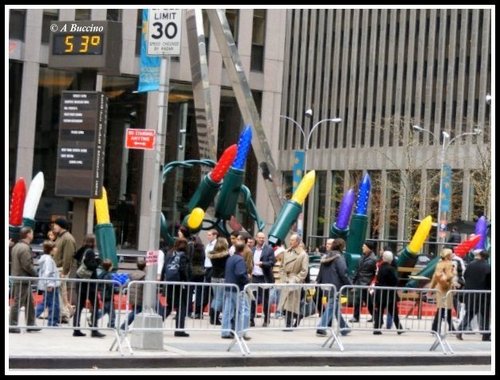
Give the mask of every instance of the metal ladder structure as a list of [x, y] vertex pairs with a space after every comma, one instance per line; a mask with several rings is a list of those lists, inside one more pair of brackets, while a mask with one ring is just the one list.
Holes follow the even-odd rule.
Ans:
[[[278, 214], [282, 206], [281, 195], [281, 176], [277, 175], [276, 168], [266, 136], [246, 77], [243, 68], [241, 60], [224, 11], [219, 9], [207, 9], [206, 11], [220, 50], [228, 76], [232, 84], [241, 114], [245, 124], [251, 125], [253, 134], [258, 138], [252, 140], [252, 146], [260, 167], [266, 164], [273, 181], [264, 180], [266, 187], [274, 212]], [[211, 110], [208, 74], [208, 65], [205, 38], [203, 27], [202, 11], [189, 9], [186, 15], [194, 99], [198, 138], [200, 149], [200, 157], [206, 157], [216, 161], [216, 157], [213, 119]]]

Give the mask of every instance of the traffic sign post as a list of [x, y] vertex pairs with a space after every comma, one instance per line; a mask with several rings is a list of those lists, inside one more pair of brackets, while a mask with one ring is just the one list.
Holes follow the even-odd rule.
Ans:
[[148, 44], [147, 55], [180, 55], [181, 35], [181, 10], [175, 9], [151, 9], [149, 13], [148, 26]]
[[[148, 55], [162, 55], [158, 96], [158, 115], [157, 132], [158, 138], [154, 143], [154, 158], [151, 198], [151, 208], [149, 242], [149, 252], [157, 252], [159, 247], [161, 208], [163, 188], [161, 168], [164, 164], [165, 148], [165, 138], [167, 131], [167, 117], [170, 71], [170, 55], [180, 55], [181, 18], [182, 10], [170, 9], [150, 9], [148, 17], [148, 47], [147, 51]], [[143, 311], [139, 313], [134, 323], [139, 328], [161, 327], [163, 319], [157, 314], [156, 305], [157, 290], [155, 284], [149, 283], [144, 285], [143, 304]], [[163, 349], [163, 333], [159, 331], [139, 331], [135, 339], [131, 343], [133, 347], [148, 349]], [[156, 265], [147, 264], [146, 281], [156, 281]]]

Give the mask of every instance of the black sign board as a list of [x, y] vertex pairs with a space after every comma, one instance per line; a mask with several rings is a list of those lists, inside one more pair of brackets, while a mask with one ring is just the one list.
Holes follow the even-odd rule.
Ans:
[[122, 24], [118, 22], [106, 21], [59, 21], [50, 23], [49, 57], [48, 62], [50, 68], [63, 68], [68, 69], [75, 68], [96, 69], [101, 72], [109, 74], [118, 73], [120, 64], [122, 47]]
[[55, 190], [55, 195], [88, 198], [100, 198], [102, 193], [105, 145], [107, 122], [107, 98], [103, 93], [90, 91], [63, 91], [61, 101], [58, 148]]

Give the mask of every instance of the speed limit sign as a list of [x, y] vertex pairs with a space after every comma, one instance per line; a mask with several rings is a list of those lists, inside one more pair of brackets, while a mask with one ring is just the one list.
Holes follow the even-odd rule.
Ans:
[[149, 13], [148, 26], [148, 46], [147, 55], [180, 55], [181, 35], [181, 20], [182, 10], [176, 9], [151, 9]]

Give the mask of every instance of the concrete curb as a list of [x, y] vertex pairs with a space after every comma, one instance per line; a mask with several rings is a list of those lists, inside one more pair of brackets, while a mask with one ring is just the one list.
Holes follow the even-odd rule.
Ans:
[[9, 358], [9, 368], [14, 369], [113, 369], [136, 368], [196, 368], [219, 367], [245, 367], [282, 366], [293, 359], [293, 366], [340, 366], [344, 367], [369, 366], [379, 367], [388, 366], [444, 365], [491, 365], [492, 361], [490, 356], [482, 354], [475, 355], [467, 354], [438, 355], [432, 354], [421, 354], [413, 353], [412, 355], [398, 356], [389, 355], [385, 356], [348, 355], [322, 356], [278, 356], [268, 357], [258, 356], [236, 357], [124, 357], [117, 358], [113, 357], [29, 357], [20, 356]]

